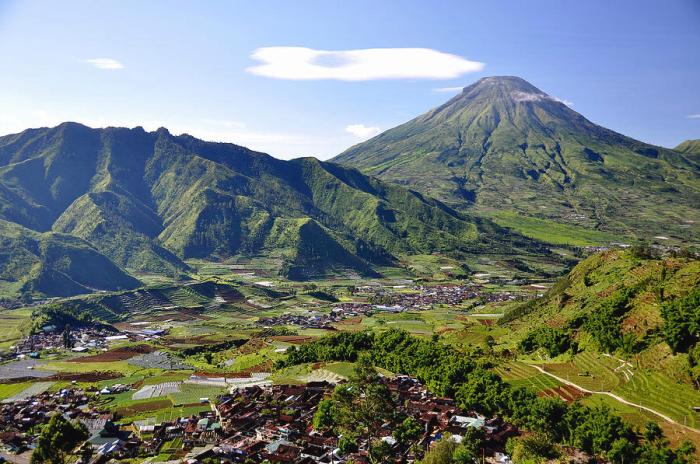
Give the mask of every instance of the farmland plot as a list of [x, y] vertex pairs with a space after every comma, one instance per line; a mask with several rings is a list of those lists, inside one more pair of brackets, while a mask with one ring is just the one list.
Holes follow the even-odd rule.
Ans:
[[23, 400], [42, 393], [49, 389], [55, 382], [38, 382], [29, 386], [17, 394], [2, 401], [2, 403], [10, 403]]
[[148, 385], [143, 387], [132, 395], [132, 400], [140, 400], [166, 396], [180, 391], [180, 382], [166, 382], [153, 385]]

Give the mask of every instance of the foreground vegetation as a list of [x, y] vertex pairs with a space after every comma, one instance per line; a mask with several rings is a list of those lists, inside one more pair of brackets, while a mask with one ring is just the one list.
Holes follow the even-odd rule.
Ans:
[[[685, 443], [676, 450], [670, 449], [657, 425], [649, 424], [644, 431], [636, 431], [605, 407], [589, 407], [576, 403], [569, 406], [561, 400], [538, 397], [528, 388], [511, 386], [490, 370], [480, 357], [467, 356], [440, 342], [438, 338], [423, 340], [411, 336], [404, 331], [390, 330], [382, 333], [365, 332], [330, 336], [290, 350], [286, 359], [277, 363], [279, 367], [311, 362], [360, 360], [357, 384], [354, 395], [359, 391], [365, 392], [363, 398], [375, 408], [370, 410], [373, 415], [380, 415], [382, 400], [386, 393], [368, 390], [370, 383], [367, 379], [366, 366], [373, 364], [393, 372], [416, 376], [438, 395], [454, 396], [463, 410], [473, 410], [489, 416], [497, 414], [525, 429], [538, 434], [514, 441], [510, 446], [511, 455], [520, 456], [517, 462], [526, 462], [525, 458], [544, 459], [553, 457], [561, 452], [561, 445], [573, 446], [589, 454], [604, 457], [614, 462], [690, 462], [694, 451], [693, 444]], [[362, 429], [362, 421], [347, 419], [356, 415], [348, 411], [347, 387], [342, 386], [327, 405], [317, 423], [327, 426], [339, 426], [341, 431], [351, 423]], [[470, 454], [458, 447], [452, 451], [455, 462], [469, 462]], [[363, 433], [355, 427], [351, 433]], [[430, 456], [428, 462], [436, 462]], [[365, 433], [372, 432], [365, 427]]]

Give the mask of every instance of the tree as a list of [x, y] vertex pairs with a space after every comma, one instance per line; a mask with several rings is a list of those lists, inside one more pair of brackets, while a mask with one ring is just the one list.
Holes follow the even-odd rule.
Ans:
[[611, 462], [616, 463], [624, 464], [625, 462], [629, 463], [634, 462], [636, 449], [634, 444], [626, 438], [617, 438], [611, 445], [607, 455]]
[[664, 321], [663, 332], [667, 343], [674, 353], [690, 351], [698, 340], [698, 332], [700, 332], [700, 287], [692, 290], [689, 294], [683, 297], [664, 303], [661, 308], [661, 314]]
[[68, 453], [74, 449], [77, 445], [87, 439], [89, 435], [85, 426], [78, 422], [69, 421], [60, 414], [54, 414], [49, 421], [42, 429], [37, 440], [37, 444], [31, 458], [31, 464], [64, 464]]
[[[347, 384], [338, 385], [330, 398], [320, 402], [313, 420], [313, 427], [318, 430], [331, 430], [337, 435], [342, 435], [339, 447], [344, 454], [350, 450], [355, 449], [358, 437], [376, 437], [383, 423], [391, 418], [395, 409], [395, 404], [388, 388], [382, 380], [372, 364], [369, 356], [365, 353], [361, 353], [355, 367], [354, 372]], [[388, 446], [384, 441], [370, 441], [369, 451], [372, 462], [381, 462]]]
[[645, 428], [643, 434], [644, 439], [648, 442], [655, 442], [663, 438], [663, 431], [657, 423], [650, 421], [646, 423]]
[[353, 375], [350, 380], [350, 386], [354, 393], [353, 398], [354, 419], [358, 427], [363, 429], [370, 436], [378, 436], [379, 428], [393, 413], [395, 407], [391, 393], [385, 383], [381, 380], [368, 355], [362, 354], [358, 360]]
[[482, 429], [468, 428], [464, 434], [458, 446], [453, 453], [453, 462], [457, 464], [472, 464], [478, 461], [482, 453], [482, 445], [484, 437], [484, 433]]
[[604, 405], [593, 407], [586, 407], [574, 402], [568, 409], [562, 422], [566, 425], [568, 431], [570, 443], [578, 448], [591, 454], [604, 455], [611, 450], [611, 446], [616, 440], [624, 438], [631, 442], [635, 442], [635, 435], [630, 426], [619, 417], [610, 412], [610, 408]]
[[391, 452], [391, 446], [386, 442], [382, 440], [372, 440], [370, 443], [368, 455], [370, 462], [373, 464], [385, 463], [387, 458]]
[[425, 454], [422, 464], [472, 464], [480, 459], [483, 436], [482, 431], [476, 429], [470, 428], [464, 434], [459, 444], [451, 435], [446, 435], [439, 441]]
[[453, 464], [453, 455], [458, 446], [457, 442], [450, 436], [446, 436], [434, 444], [432, 448], [425, 454], [422, 464]]
[[394, 438], [400, 443], [404, 444], [419, 437], [423, 431], [421, 424], [412, 417], [410, 416], [404, 419], [402, 423], [397, 426], [393, 433]]
[[543, 434], [535, 434], [531, 435], [508, 439], [506, 446], [506, 450], [515, 464], [524, 463], [533, 463], [542, 462], [557, 457], [558, 454], [551, 441]]
[[314, 416], [312, 423], [314, 429], [319, 431], [326, 430], [330, 429], [334, 422], [334, 412], [333, 403], [331, 399], [326, 399], [321, 401], [318, 405], [317, 410]]
[[65, 349], [69, 349], [73, 348], [74, 343], [73, 342], [73, 338], [71, 334], [70, 327], [67, 323], [63, 331], [62, 336], [63, 345]]
[[341, 455], [344, 455], [355, 452], [358, 450], [357, 442], [357, 438], [354, 434], [350, 433], [345, 433], [338, 441], [338, 448]]

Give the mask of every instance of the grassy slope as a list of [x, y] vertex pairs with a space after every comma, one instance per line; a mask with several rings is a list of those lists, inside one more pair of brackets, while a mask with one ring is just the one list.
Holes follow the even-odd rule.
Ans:
[[[700, 214], [695, 206], [700, 202], [700, 174], [697, 157], [643, 144], [596, 125], [522, 80], [515, 78], [486, 78], [469, 87], [442, 106], [347, 150], [332, 160], [362, 169], [383, 179], [407, 185], [456, 207], [478, 212], [505, 210], [523, 216], [553, 220], [562, 224], [615, 232], [626, 237], [670, 235], [681, 241], [699, 240], [698, 229], [690, 227], [684, 221], [700, 222]], [[534, 97], [530, 99], [517, 98], [523, 93]]]
[[95, 290], [114, 290], [134, 288], [140, 285], [139, 281], [128, 275], [109, 259], [100, 253], [88, 243], [76, 237], [54, 233], [37, 233], [15, 224], [0, 220], [0, 286], [5, 294], [14, 295], [22, 293], [44, 295], [67, 296], [82, 293], [89, 293]]
[[[667, 301], [684, 295], [691, 289], [700, 285], [700, 261], [686, 258], [643, 259], [635, 258], [630, 251], [616, 250], [593, 255], [581, 262], [540, 299], [531, 304], [520, 306], [505, 316], [501, 323], [507, 330], [506, 335], [498, 340], [503, 343], [514, 345], [530, 331], [543, 325], [554, 327], [565, 327], [576, 319], [586, 315], [596, 316], [600, 303], [628, 289], [634, 288], [625, 306], [624, 314], [619, 320], [621, 334], [633, 334], [641, 344], [634, 353], [617, 352], [609, 356], [603, 352], [583, 326], [574, 332], [581, 351], [573, 356], [567, 354], [548, 361], [546, 357], [533, 357], [532, 362], [543, 363], [546, 370], [591, 390], [611, 391], [629, 400], [655, 409], [691, 426], [700, 425], [700, 420], [689, 408], [700, 403], [700, 393], [692, 386], [688, 371], [688, 354], [673, 354], [659, 333], [663, 323], [660, 313], [660, 301]], [[630, 364], [625, 368], [618, 359], [627, 360]]]
[[573, 225], [563, 224], [550, 219], [543, 219], [521, 215], [514, 212], [502, 210], [495, 210], [486, 214], [492, 218], [497, 224], [514, 230], [528, 237], [547, 243], [558, 245], [587, 246], [609, 243], [619, 240], [619, 235], [612, 233], [595, 230]]
[[[413, 253], [489, 251], [513, 252], [514, 247], [524, 252], [547, 253], [539, 244], [516, 234], [510, 234], [489, 221], [471, 218], [414, 192], [367, 177], [357, 171], [309, 158], [284, 161], [231, 144], [208, 143], [186, 135], [175, 137], [163, 129], [149, 134], [141, 129], [93, 129], [68, 122], [55, 128], [34, 130], [0, 138], [0, 217], [37, 231], [52, 230], [81, 237], [123, 267], [137, 272], [174, 274], [189, 271], [184, 259], [225, 259], [235, 255], [264, 255], [284, 257], [287, 274], [302, 278], [343, 269], [371, 275], [370, 265], [388, 265], [400, 255]], [[328, 246], [313, 246], [316, 239]]]
[[700, 155], [700, 138], [695, 140], [687, 140], [683, 142], [674, 148], [674, 150], [681, 153], [688, 154]]

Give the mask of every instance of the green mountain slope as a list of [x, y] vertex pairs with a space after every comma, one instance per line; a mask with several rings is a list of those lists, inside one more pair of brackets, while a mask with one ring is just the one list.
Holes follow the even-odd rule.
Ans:
[[[550, 381], [552, 375], [589, 390], [611, 394], [637, 405], [648, 408], [687, 426], [698, 428], [700, 418], [693, 408], [700, 400], [700, 277], [700, 260], [696, 257], [661, 255], [653, 248], [636, 247], [628, 250], [612, 250], [592, 255], [581, 262], [542, 297], [514, 307], [499, 321], [502, 347], [518, 354], [521, 362], [538, 365], [539, 371], [533, 370], [536, 379]], [[548, 386], [534, 387], [542, 390]]]
[[446, 103], [408, 122], [352, 147], [332, 160], [400, 184], [408, 185], [460, 209], [496, 217], [495, 212], [507, 210], [517, 214], [584, 228], [615, 232], [624, 237], [670, 236], [679, 240], [698, 240], [700, 231], [686, 224], [700, 221], [700, 170], [697, 158], [659, 147], [650, 146], [594, 124], [559, 101], [517, 77], [491, 77], [480, 80]]
[[673, 150], [681, 153], [688, 154], [700, 155], [700, 138], [695, 140], [687, 140], [683, 142], [674, 148]]
[[110, 290], [131, 289], [139, 286], [140, 282], [127, 274], [111, 261], [82, 239], [52, 232], [40, 233], [29, 230], [19, 225], [0, 220], [0, 291], [6, 294], [24, 294], [38, 296], [67, 296], [84, 293], [90, 293], [96, 290]]
[[[566, 276], [554, 285], [543, 297], [515, 307], [502, 318], [500, 324], [509, 327], [509, 338], [518, 341], [534, 331], [550, 328], [566, 333], [578, 344], [578, 350], [608, 353], [616, 352], [625, 357], [636, 356], [639, 362], [650, 368], [663, 370], [678, 380], [700, 382], [700, 368], [695, 369], [700, 353], [690, 354], [697, 340], [697, 325], [700, 320], [700, 260], [692, 257], [659, 257], [635, 250], [612, 250], [592, 255], [581, 262]], [[679, 304], [687, 312], [675, 317]]]
[[39, 232], [54, 231], [82, 238], [120, 265], [132, 271], [177, 273], [189, 269], [184, 261], [190, 258], [224, 260], [237, 255], [264, 255], [280, 259], [283, 273], [296, 278], [305, 278], [343, 269], [373, 275], [372, 266], [394, 263], [401, 255], [419, 253], [518, 253], [546, 255], [549, 251], [538, 243], [501, 228], [487, 220], [472, 218], [415, 192], [368, 177], [355, 170], [309, 158], [284, 161], [231, 144], [205, 142], [186, 135], [174, 136], [164, 129], [149, 133], [140, 128], [130, 129], [119, 128], [93, 129], [70, 122], [53, 128], [35, 129], [0, 138], [0, 217]]

